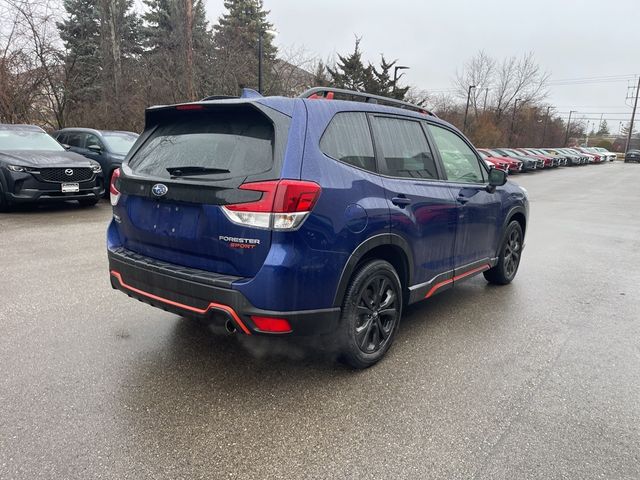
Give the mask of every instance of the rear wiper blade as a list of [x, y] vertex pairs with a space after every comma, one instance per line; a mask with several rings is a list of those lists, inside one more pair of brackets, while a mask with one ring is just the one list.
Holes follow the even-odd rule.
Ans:
[[166, 168], [166, 169], [172, 177], [176, 177], [196, 175], [221, 174], [230, 173], [229, 169], [224, 169], [211, 167], [193, 166], [181, 166], [179, 167], [170, 167]]

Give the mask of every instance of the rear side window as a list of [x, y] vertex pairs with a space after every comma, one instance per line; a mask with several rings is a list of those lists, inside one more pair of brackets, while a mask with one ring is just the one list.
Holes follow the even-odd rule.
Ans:
[[387, 173], [392, 176], [401, 177], [433, 179], [438, 178], [435, 162], [420, 122], [388, 117], [375, 117], [372, 122], [376, 139], [376, 144], [380, 149], [386, 165]]
[[321, 140], [320, 145], [321, 151], [330, 157], [363, 169], [375, 172], [375, 159], [371, 136], [367, 121], [366, 114], [358, 112], [342, 112], [335, 115], [325, 132]]
[[472, 149], [456, 134], [444, 128], [432, 125], [429, 125], [429, 129], [433, 136], [437, 148], [438, 148], [449, 181], [468, 183], [483, 183], [484, 179], [481, 167], [477, 157]]
[[174, 173], [182, 167], [181, 177], [191, 177], [219, 179], [250, 176], [270, 171], [273, 166], [274, 129], [272, 123], [264, 116], [252, 108], [179, 112], [167, 118], [153, 132], [132, 158], [129, 164], [135, 173], [164, 178], [171, 178], [170, 171]]

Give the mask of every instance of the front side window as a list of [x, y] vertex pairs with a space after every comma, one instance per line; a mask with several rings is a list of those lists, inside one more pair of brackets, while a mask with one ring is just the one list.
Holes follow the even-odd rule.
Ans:
[[380, 149], [386, 166], [386, 170], [389, 175], [399, 177], [434, 179], [438, 178], [435, 162], [422, 127], [417, 121], [388, 117], [375, 117], [372, 122], [377, 145]]
[[484, 177], [482, 172], [482, 168], [474, 151], [456, 134], [451, 131], [441, 127], [433, 125], [429, 125], [429, 129], [434, 138], [434, 140], [439, 152], [449, 181], [465, 183], [484, 183]]
[[343, 112], [335, 115], [325, 132], [320, 142], [320, 147], [323, 153], [332, 158], [369, 171], [376, 172], [372, 140], [366, 116], [363, 112]]
[[80, 148], [84, 148], [84, 146], [85, 134], [77, 132], [69, 132], [67, 138], [67, 144], [70, 146]]
[[94, 145], [99, 147], [102, 148], [102, 144], [98, 137], [97, 136], [92, 134], [88, 134], [86, 140], [86, 144], [85, 148], [90, 148], [88, 147]]

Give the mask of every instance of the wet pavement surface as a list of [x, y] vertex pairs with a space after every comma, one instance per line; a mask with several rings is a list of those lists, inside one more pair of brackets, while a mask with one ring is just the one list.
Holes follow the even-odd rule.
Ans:
[[516, 281], [507, 287], [490, 287], [480, 276], [408, 309], [396, 341], [386, 359], [370, 370], [355, 372], [321, 359], [305, 357], [302, 349], [291, 343], [266, 344], [215, 335], [205, 326], [145, 305], [109, 288], [104, 238], [111, 207], [105, 201], [93, 209], [69, 206], [26, 209], [0, 216], [0, 479], [294, 478], [521, 479], [639, 479], [640, 471], [640, 165], [617, 163], [521, 174], [513, 179], [530, 190], [531, 215], [523, 260]]

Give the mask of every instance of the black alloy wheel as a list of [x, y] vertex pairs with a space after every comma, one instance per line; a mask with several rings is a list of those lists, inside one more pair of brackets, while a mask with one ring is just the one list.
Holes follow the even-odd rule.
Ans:
[[517, 270], [520, 261], [521, 249], [521, 244], [522, 240], [520, 231], [514, 228], [510, 233], [505, 245], [504, 262], [504, 269], [507, 277], [513, 278]]
[[515, 278], [521, 259], [524, 237], [522, 228], [518, 222], [514, 220], [509, 223], [505, 232], [499, 254], [498, 263], [492, 268], [484, 273], [485, 279], [490, 283], [501, 285], [505, 285], [511, 282]]
[[401, 282], [393, 266], [384, 260], [370, 260], [359, 268], [353, 276], [344, 298], [339, 329], [336, 333], [340, 359], [354, 368], [366, 368], [378, 362], [390, 348], [398, 328], [401, 316], [403, 303]]
[[399, 312], [396, 306], [399, 300], [386, 274], [380, 274], [369, 279], [367, 284], [363, 287], [359, 295], [357, 310], [357, 320], [355, 324], [355, 333], [356, 343], [363, 352], [369, 354], [379, 351], [388, 342], [398, 320]]

